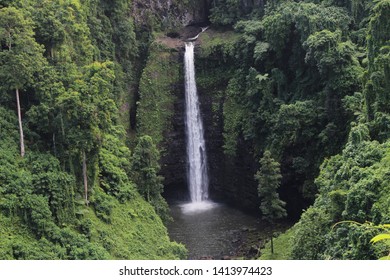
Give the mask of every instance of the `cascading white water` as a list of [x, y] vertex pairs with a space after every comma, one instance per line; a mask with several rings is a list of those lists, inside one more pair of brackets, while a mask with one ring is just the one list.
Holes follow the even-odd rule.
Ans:
[[208, 186], [209, 184], [207, 168], [207, 158], [202, 119], [200, 112], [199, 103], [195, 78], [194, 51], [194, 42], [185, 42], [185, 49], [184, 61], [185, 71], [185, 89], [186, 111], [186, 127], [187, 145], [188, 179], [189, 189], [192, 203], [199, 203], [208, 199]]

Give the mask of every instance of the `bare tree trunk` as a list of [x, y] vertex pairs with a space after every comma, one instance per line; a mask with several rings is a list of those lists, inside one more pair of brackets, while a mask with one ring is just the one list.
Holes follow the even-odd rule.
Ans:
[[61, 130], [63, 139], [65, 139], [65, 133], [64, 124], [62, 110], [61, 111], [60, 116], [61, 126]]
[[84, 150], [82, 155], [83, 157], [83, 165], [82, 163], [83, 172], [84, 190], [85, 202], [88, 207], [88, 183], [87, 174], [87, 170], [86, 155]]
[[57, 157], [56, 141], [56, 135], [54, 132], [52, 136], [53, 144], [53, 151], [55, 156]]
[[24, 138], [22, 123], [21, 112], [20, 102], [19, 93], [19, 89], [16, 89], [16, 94], [17, 108], [18, 118], [20, 134], [20, 145], [21, 157], [24, 157], [25, 153]]

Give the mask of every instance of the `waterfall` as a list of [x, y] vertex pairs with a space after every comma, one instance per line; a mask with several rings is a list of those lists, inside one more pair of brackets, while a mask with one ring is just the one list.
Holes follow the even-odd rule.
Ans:
[[185, 89], [186, 111], [186, 126], [187, 148], [187, 160], [188, 164], [187, 175], [190, 194], [192, 203], [199, 203], [208, 199], [208, 184], [207, 159], [206, 150], [202, 120], [200, 111], [195, 78], [194, 53], [194, 42], [185, 42], [185, 49], [184, 61], [185, 71]]

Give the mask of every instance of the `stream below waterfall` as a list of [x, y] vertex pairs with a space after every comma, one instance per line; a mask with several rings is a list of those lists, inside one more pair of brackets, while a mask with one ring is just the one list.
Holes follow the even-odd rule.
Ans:
[[172, 240], [184, 244], [189, 252], [188, 259], [218, 259], [239, 257], [241, 248], [247, 240], [250, 234], [254, 234], [260, 232], [264, 234], [265, 228], [263, 222], [259, 219], [223, 204], [219, 204], [211, 202], [206, 203], [202, 210], [198, 207], [191, 207], [191, 203], [187, 204], [176, 202], [171, 205], [171, 214], [174, 220], [168, 226], [169, 234]]

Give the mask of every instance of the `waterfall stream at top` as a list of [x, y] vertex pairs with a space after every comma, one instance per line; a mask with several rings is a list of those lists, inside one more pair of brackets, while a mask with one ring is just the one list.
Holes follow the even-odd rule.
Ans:
[[208, 193], [209, 183], [207, 163], [207, 157], [203, 126], [198, 97], [195, 76], [194, 53], [194, 42], [185, 42], [185, 49], [184, 61], [185, 73], [185, 83], [186, 119], [187, 155], [187, 175], [190, 194], [191, 199], [191, 203], [185, 205], [184, 210], [189, 211], [196, 211], [208, 209], [214, 205], [212, 202], [208, 201]]

